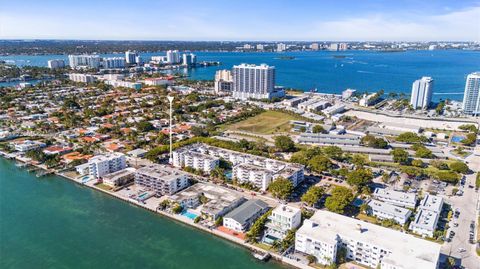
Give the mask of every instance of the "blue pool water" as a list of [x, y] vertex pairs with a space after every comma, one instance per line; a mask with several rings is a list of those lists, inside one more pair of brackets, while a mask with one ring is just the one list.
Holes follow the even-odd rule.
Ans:
[[192, 213], [187, 210], [188, 211], [184, 211], [180, 214], [187, 217], [193, 220], [197, 217], [197, 215], [193, 213]]
[[466, 138], [462, 136], [453, 136], [451, 140], [452, 142], [459, 143], [464, 139]]

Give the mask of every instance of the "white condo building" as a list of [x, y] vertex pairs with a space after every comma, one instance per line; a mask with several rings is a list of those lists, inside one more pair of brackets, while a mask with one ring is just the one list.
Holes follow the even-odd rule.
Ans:
[[378, 265], [383, 269], [437, 269], [441, 246], [440, 244], [417, 238], [411, 235], [376, 225], [323, 210], [318, 210], [311, 218], [304, 221], [304, 223], [296, 233], [295, 250], [307, 254], [315, 256], [318, 263], [327, 265], [336, 261], [337, 252], [342, 248], [346, 249], [346, 258], [371, 268], [377, 268]]
[[70, 80], [77, 82], [90, 83], [96, 81], [96, 77], [92, 75], [88, 74], [75, 73], [72, 73], [68, 74]]
[[476, 116], [480, 114], [480, 72], [474, 72], [467, 76], [465, 88], [462, 108], [465, 114], [470, 114]]
[[136, 62], [136, 57], [139, 55], [134, 51], [126, 51], [125, 54], [125, 59], [126, 63], [131, 64], [135, 64]]
[[434, 81], [431, 77], [423, 77], [415, 81], [412, 85], [412, 90], [410, 103], [414, 109], [427, 109], [431, 101], [433, 91]]
[[215, 92], [228, 92], [232, 91], [233, 85], [233, 79], [232, 72], [229, 70], [217, 70], [215, 74], [215, 79], [214, 84]]
[[408, 209], [401, 207], [396, 206], [388, 203], [375, 200], [371, 200], [368, 204], [369, 208], [369, 214], [373, 215], [380, 219], [391, 219], [395, 221], [401, 225], [404, 225], [408, 220], [412, 212]]
[[238, 181], [244, 183], [248, 182], [260, 189], [264, 191], [268, 188], [269, 183], [279, 177], [285, 178], [291, 181], [295, 187], [304, 180], [304, 167], [298, 164], [288, 163], [262, 157], [211, 146], [199, 143], [183, 147], [174, 151], [172, 163], [174, 167], [184, 167], [186, 166], [201, 170], [208, 173], [219, 165], [219, 160], [222, 159], [231, 163], [233, 167], [232, 177]]
[[415, 193], [407, 193], [399, 191], [392, 190], [379, 188], [376, 188], [373, 194], [373, 197], [377, 199], [393, 205], [399, 206], [407, 208], [415, 208], [416, 206], [416, 202], [417, 198]]
[[232, 75], [233, 73], [233, 97], [238, 99], [247, 100], [251, 98], [256, 99], [270, 99], [275, 89], [275, 67], [264, 64], [258, 65], [242, 64], [233, 66]]
[[103, 176], [126, 168], [126, 158], [124, 154], [120, 153], [112, 153], [108, 155], [99, 155], [92, 158], [88, 160], [89, 168], [89, 172], [92, 177], [96, 178], [100, 178]]
[[100, 64], [100, 56], [96, 55], [69, 55], [68, 58], [70, 67], [75, 69], [76, 68], [92, 68], [96, 69], [99, 68]]
[[168, 50], [166, 53], [166, 57], [167, 63], [171, 64], [175, 64], [180, 63], [180, 54], [178, 50]]
[[184, 53], [182, 56], [182, 64], [188, 66], [194, 66], [196, 63], [196, 55], [192, 53]]
[[52, 69], [63, 68], [65, 67], [65, 61], [60, 59], [56, 59], [54, 60], [49, 60], [48, 63], [48, 68]]
[[181, 190], [189, 186], [188, 174], [182, 171], [172, 167], [164, 165], [160, 165], [156, 164], [140, 168], [136, 171], [135, 176], [135, 184], [140, 186], [145, 187], [155, 192], [160, 195], [172, 195]]
[[266, 225], [267, 229], [264, 236], [263, 241], [270, 244], [277, 240], [281, 240], [284, 239], [288, 231], [294, 229], [298, 228], [301, 224], [301, 210], [298, 208], [286, 205], [281, 204], [274, 209], [268, 219], [269, 219]]
[[420, 235], [432, 237], [437, 226], [440, 215], [442, 210], [443, 204], [443, 198], [433, 195], [427, 194], [420, 202], [417, 213], [414, 220], [410, 224], [409, 228], [414, 232]]
[[112, 57], [108, 58], [104, 58], [103, 61], [103, 68], [108, 69], [114, 69], [121, 68], [125, 68], [125, 58], [121, 57]]

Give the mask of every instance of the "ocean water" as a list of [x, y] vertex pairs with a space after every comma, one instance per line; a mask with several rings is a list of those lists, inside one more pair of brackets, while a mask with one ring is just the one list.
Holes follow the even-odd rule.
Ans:
[[148, 268], [175, 269], [188, 268], [203, 269], [220, 268], [279, 269], [284, 267], [274, 262], [264, 263], [255, 260], [248, 250], [234, 244], [111, 197], [56, 176], [45, 177], [38, 179], [35, 175], [15, 166], [13, 162], [0, 157], [0, 268]]
[[[187, 70], [179, 70], [179, 72], [187, 74], [193, 79], [213, 79], [216, 69], [229, 69], [234, 65], [242, 63], [260, 64], [265, 63], [276, 67], [276, 81], [278, 85], [309, 91], [316, 88], [319, 92], [338, 93], [347, 88], [353, 88], [362, 91], [374, 92], [382, 89], [387, 93], [392, 92], [410, 94], [413, 81], [423, 76], [432, 76], [435, 81], [433, 100], [437, 101], [443, 99], [462, 100], [466, 76], [470, 73], [480, 70], [480, 51], [438, 50], [434, 51], [379, 52], [371, 51], [354, 51], [332, 52], [327, 51], [305, 52], [270, 53], [212, 52], [197, 52], [197, 61], [219, 61], [223, 64], [219, 66], [198, 68]], [[14, 55], [10, 56], [0, 56], [0, 60], [4, 60], [19, 65], [29, 65], [46, 66], [49, 59], [67, 59], [67, 55], [49, 55], [35, 56]], [[162, 52], [141, 54], [146, 59], [154, 55], [162, 55]], [[291, 56], [295, 58], [291, 60], [282, 59], [283, 56]], [[120, 54], [110, 54], [104, 56], [123, 56]], [[345, 58], [334, 57], [341, 55]]]

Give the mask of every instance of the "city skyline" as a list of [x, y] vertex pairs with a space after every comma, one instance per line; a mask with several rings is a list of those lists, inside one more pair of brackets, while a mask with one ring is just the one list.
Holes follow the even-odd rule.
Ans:
[[199, 3], [192, 1], [184, 1], [180, 3], [138, 1], [135, 6], [124, 5], [120, 2], [107, 1], [100, 3], [89, 1], [67, 3], [59, 1], [38, 2], [26, 0], [21, 6], [16, 2], [5, 2], [0, 13], [0, 39], [74, 39], [97, 40], [156, 40], [269, 41], [402, 41], [480, 41], [480, 1], [436, 1], [432, 3], [420, 3], [408, 0], [392, 3], [381, 3], [373, 0], [360, 3], [353, 1], [344, 1], [341, 5], [328, 1], [317, 3], [295, 3], [288, 1], [272, 2], [272, 1], [236, 3], [231, 3], [227, 6], [216, 0]]

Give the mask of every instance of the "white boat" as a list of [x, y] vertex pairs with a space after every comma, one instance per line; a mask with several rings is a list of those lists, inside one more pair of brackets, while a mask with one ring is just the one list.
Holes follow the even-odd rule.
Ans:
[[257, 259], [262, 261], [266, 261], [272, 256], [268, 253], [261, 253], [253, 252], [253, 256]]

